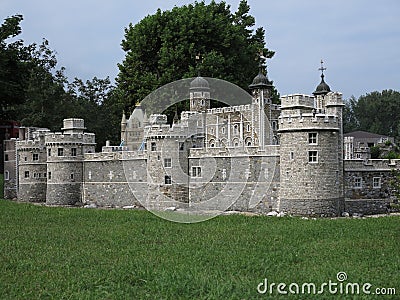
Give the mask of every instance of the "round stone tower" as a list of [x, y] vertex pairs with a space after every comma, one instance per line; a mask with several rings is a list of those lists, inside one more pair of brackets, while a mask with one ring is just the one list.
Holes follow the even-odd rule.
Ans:
[[45, 202], [46, 198], [46, 177], [47, 173], [46, 168], [46, 159], [45, 138], [45, 134], [50, 130], [44, 129], [40, 129], [30, 134], [26, 140], [21, 140], [16, 142], [16, 143], [18, 174], [18, 184], [17, 197], [20, 201], [33, 202]]
[[203, 112], [208, 111], [206, 110], [210, 108], [210, 91], [209, 84], [207, 80], [200, 76], [197, 76], [190, 84], [190, 110], [193, 111], [199, 112]]
[[344, 208], [343, 175], [343, 163], [342, 108], [343, 104], [341, 93], [325, 92], [327, 93], [316, 95], [323, 105], [317, 109], [314, 96], [304, 95], [290, 95], [281, 97], [282, 107], [282, 112], [279, 118], [280, 148], [280, 197], [279, 210], [296, 215], [335, 216], [340, 215]]
[[95, 135], [91, 133], [84, 133], [85, 128], [83, 119], [65, 119], [62, 132], [52, 133], [46, 133], [45, 140], [47, 151], [47, 188], [46, 203], [54, 205], [72, 205], [81, 201], [81, 192], [83, 180], [83, 159], [85, 153], [91, 153], [95, 151]]

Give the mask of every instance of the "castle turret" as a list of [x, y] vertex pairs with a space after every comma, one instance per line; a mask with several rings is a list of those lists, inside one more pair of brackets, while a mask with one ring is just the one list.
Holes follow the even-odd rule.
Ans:
[[125, 112], [124, 110], [122, 114], [121, 125], [121, 144], [126, 143], [127, 139], [127, 130], [126, 132], [127, 126], [127, 122]]
[[127, 122], [124, 114], [121, 123], [121, 145], [127, 146], [130, 151], [135, 151], [139, 149], [142, 145], [144, 137], [144, 127], [147, 125], [148, 121], [145, 111], [139, 102], [137, 103], [134, 110], [130, 116]]
[[210, 91], [209, 84], [207, 80], [200, 76], [197, 76], [190, 84], [190, 111], [203, 112], [208, 111], [206, 110], [210, 108]]
[[320, 111], [324, 109], [325, 105], [325, 97], [331, 90], [328, 84], [325, 82], [324, 77], [325, 77], [324, 72], [327, 69], [323, 67], [323, 62], [321, 59], [321, 66], [319, 69], [321, 72], [321, 80], [320, 84], [316, 87], [316, 89], [313, 93], [314, 96], [316, 101], [316, 109]]
[[65, 119], [62, 132], [52, 133], [45, 134], [45, 140], [47, 151], [47, 189], [46, 204], [71, 205], [81, 201], [81, 197], [83, 176], [83, 157], [85, 153], [91, 153], [95, 151], [95, 135], [91, 133], [84, 133], [85, 128], [83, 119]]
[[341, 110], [343, 105], [341, 94], [329, 92], [325, 94], [317, 94], [317, 99], [322, 96], [325, 104], [317, 110], [314, 97], [306, 95], [290, 95], [281, 97], [282, 113], [279, 119], [280, 126], [279, 130], [280, 136], [280, 210], [299, 215], [332, 216], [340, 215], [344, 207], [343, 176], [343, 144]]
[[49, 130], [45, 129], [40, 129], [30, 134], [26, 140], [16, 141], [16, 149], [17, 153], [16, 158], [16, 164], [18, 168], [18, 183], [17, 196], [20, 201], [33, 202], [45, 202], [46, 198], [46, 175], [47, 177], [46, 160], [45, 135]]
[[271, 127], [269, 122], [271, 109], [271, 98], [272, 85], [270, 81], [268, 80], [266, 68], [264, 64], [265, 57], [260, 56], [259, 69], [259, 73], [253, 80], [252, 84], [249, 85], [249, 88], [252, 92], [253, 100], [252, 98], [252, 103], [254, 114], [252, 118], [253, 126], [255, 129], [258, 136], [258, 144], [261, 150], [265, 148], [263, 147], [268, 144], [272, 144], [272, 136]]

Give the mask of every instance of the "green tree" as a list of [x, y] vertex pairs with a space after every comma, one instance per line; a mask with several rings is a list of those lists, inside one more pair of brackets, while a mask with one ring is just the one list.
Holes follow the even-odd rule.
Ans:
[[[106, 139], [113, 134], [107, 121], [111, 118], [108, 100], [113, 91], [109, 78], [104, 79], [94, 78], [85, 82], [77, 78], [70, 83], [64, 73], [64, 68], [56, 69], [57, 63], [56, 54], [49, 46], [49, 42], [45, 39], [39, 44], [24, 45], [22, 39], [9, 43], [9, 39], [18, 36], [21, 32], [20, 24], [23, 18], [20, 14], [6, 19], [0, 27], [0, 104], [2, 108], [0, 118], [13, 119], [21, 122], [25, 126], [47, 127], [51, 130], [59, 130], [63, 119], [75, 117], [84, 119], [88, 131], [96, 133], [99, 147], [104, 144]], [[119, 118], [122, 108], [118, 113]]]
[[14, 117], [14, 112], [15, 106], [23, 102], [25, 98], [23, 85], [26, 67], [25, 65], [26, 55], [22, 41], [19, 40], [12, 43], [7, 43], [7, 40], [15, 37], [21, 33], [21, 28], [20, 23], [24, 18], [20, 15], [16, 15], [5, 19], [5, 20], [0, 27], [0, 103], [1, 109], [0, 114], [0, 118], [6, 119]]
[[[111, 97], [114, 88], [111, 84], [109, 78], [101, 79], [95, 77], [91, 80], [84, 82], [80, 79], [76, 78], [73, 82], [68, 85], [69, 93], [71, 95], [74, 102], [73, 106], [69, 112], [68, 117], [75, 117], [85, 119], [85, 126], [89, 132], [93, 132], [96, 133], [97, 150], [101, 152], [101, 148], [105, 143], [107, 139], [112, 139], [112, 135], [116, 135], [119, 141], [119, 131], [116, 132], [114, 127], [110, 127], [110, 119], [113, 119], [113, 115], [114, 111], [109, 110], [109, 103], [113, 101]], [[122, 110], [118, 112], [119, 119]]]
[[399, 139], [400, 119], [400, 93], [392, 90], [383, 90], [381, 93], [376, 91], [360, 97], [354, 105], [354, 116], [358, 123], [359, 130], [363, 130], [395, 137]]
[[354, 108], [357, 102], [356, 98], [353, 95], [349, 100], [345, 101], [344, 102], [345, 106], [343, 108], [343, 129], [345, 133], [351, 132], [359, 129], [359, 125], [354, 112]]
[[[117, 78], [118, 89], [120, 90], [124, 107], [128, 110], [132, 109], [134, 105], [158, 87], [177, 80], [196, 76], [198, 71], [204, 76], [224, 79], [246, 89], [257, 72], [258, 68], [258, 62], [255, 58], [258, 51], [263, 51], [264, 56], [271, 57], [275, 54], [265, 47], [265, 31], [262, 27], [254, 30], [255, 20], [249, 13], [250, 7], [244, 0], [240, 2], [237, 12], [231, 13], [230, 6], [223, 2], [217, 3], [213, 1], [208, 5], [203, 2], [198, 2], [180, 7], [175, 7], [171, 10], [164, 11], [158, 10], [155, 14], [147, 16], [135, 25], [130, 24], [125, 30], [125, 37], [121, 45], [126, 54], [124, 61], [119, 66], [120, 73]], [[203, 61], [197, 65], [195, 57], [200, 53]]]

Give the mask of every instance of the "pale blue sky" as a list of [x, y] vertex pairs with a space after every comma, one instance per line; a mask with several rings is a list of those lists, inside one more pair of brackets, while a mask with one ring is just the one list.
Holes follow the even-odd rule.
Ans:
[[[269, 74], [281, 94], [302, 93], [312, 93], [319, 81], [319, 63], [321, 58], [325, 61], [326, 71], [326, 80], [333, 90], [342, 92], [347, 100], [351, 95], [358, 96], [377, 90], [390, 89], [400, 90], [400, 0], [367, 1], [363, 0], [337, 0], [333, 1], [313, 0], [300, 1], [296, 0], [267, 1], [263, 0], [247, 0], [256, 19], [256, 27], [265, 27], [267, 46], [277, 54], [268, 62]], [[155, 13], [157, 8], [166, 9], [193, 2], [180, 0], [151, 0], [147, 1], [119, 0], [110, 1], [96, 0], [71, 0], [67, 1], [49, 0], [0, 0], [0, 19], [16, 14], [24, 14], [22, 39], [28, 43], [36, 42], [40, 44], [42, 38], [49, 39], [51, 49], [56, 50], [60, 66], [66, 67], [68, 78], [78, 77], [85, 80], [96, 76], [102, 78], [109, 76], [113, 81], [118, 72], [117, 63], [123, 62], [124, 54], [120, 46], [125, 27], [130, 23], [136, 24], [146, 15]], [[226, 0], [233, 10], [237, 9], [239, 0]]]

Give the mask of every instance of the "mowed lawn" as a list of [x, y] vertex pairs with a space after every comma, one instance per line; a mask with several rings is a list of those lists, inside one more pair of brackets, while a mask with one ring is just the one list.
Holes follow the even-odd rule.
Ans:
[[[296, 299], [400, 299], [400, 217], [388, 217], [361, 219], [330, 219], [304, 220], [300, 218], [251, 217], [239, 215], [221, 216], [205, 222], [194, 224], [180, 224], [161, 219], [146, 211], [46, 207], [0, 200], [0, 299], [258, 299], [285, 298]], [[372, 284], [371, 292], [377, 287], [396, 288], [396, 296], [358, 295], [329, 295], [327, 288], [323, 295], [278, 295], [276, 289], [272, 295], [257, 293], [257, 286], [267, 278], [268, 282], [292, 284], [313, 283], [317, 285], [330, 281], [337, 282], [337, 272], [346, 272], [348, 278], [346, 282]]]

